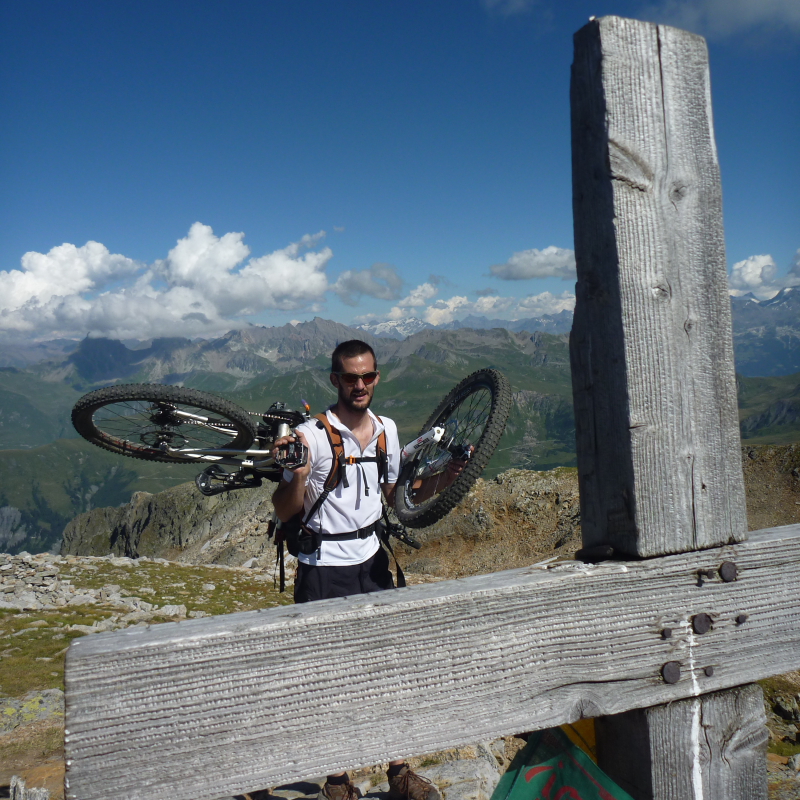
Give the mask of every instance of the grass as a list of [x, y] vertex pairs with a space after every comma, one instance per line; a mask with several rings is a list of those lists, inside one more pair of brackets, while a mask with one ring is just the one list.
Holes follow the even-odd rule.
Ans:
[[[184, 605], [189, 611], [201, 611], [214, 615], [267, 608], [291, 603], [291, 593], [280, 594], [273, 586], [271, 579], [249, 570], [137, 561], [138, 566], [119, 567], [102, 560], [77, 559], [61, 565], [60, 580], [71, 580], [76, 589], [100, 589], [109, 585], [119, 586], [123, 596], [136, 596], [154, 605]], [[20, 697], [31, 691], [63, 687], [64, 657], [71, 640], [87, 634], [69, 629], [74, 625], [91, 625], [110, 618], [124, 625], [125, 610], [99, 605], [70, 606], [54, 611], [15, 612], [11, 610], [0, 610], [0, 695]], [[168, 621], [164, 617], [153, 622]]]

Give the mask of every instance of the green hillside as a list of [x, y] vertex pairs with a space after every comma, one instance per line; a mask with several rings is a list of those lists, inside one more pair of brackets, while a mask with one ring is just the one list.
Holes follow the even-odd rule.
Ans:
[[742, 439], [754, 444], [788, 444], [800, 441], [800, 372], [790, 375], [753, 378], [739, 376], [737, 380]]
[[71, 408], [81, 393], [63, 383], [44, 380], [31, 373], [12, 368], [0, 368], [0, 450], [12, 448], [30, 448], [45, 444], [59, 438], [77, 436], [70, 422]]
[[0, 451], [0, 474], [3, 480], [0, 495], [0, 551], [14, 553], [22, 551], [41, 552], [59, 544], [64, 525], [76, 515], [92, 508], [118, 505], [129, 500], [134, 491], [156, 492], [192, 479], [198, 470], [192, 465], [168, 465], [121, 457], [98, 448], [79, 438], [64, 439], [33, 449]]

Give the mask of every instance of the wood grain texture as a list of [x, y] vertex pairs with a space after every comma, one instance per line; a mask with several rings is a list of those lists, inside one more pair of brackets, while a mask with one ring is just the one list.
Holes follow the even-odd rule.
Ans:
[[[750, 685], [673, 703], [602, 718], [596, 721], [598, 762], [602, 769], [636, 800], [731, 800], [738, 798], [756, 800], [767, 797], [766, 764], [767, 733], [762, 690], [758, 685]], [[651, 748], [659, 742], [661, 749], [654, 753]]]
[[[575, 562], [541, 565], [496, 574], [342, 599], [94, 635], [75, 641], [68, 650], [66, 674], [66, 741], [68, 797], [83, 800], [114, 797], [181, 800], [216, 797], [489, 738], [696, 696], [800, 667], [800, 525], [752, 533], [749, 541], [711, 550], [642, 561], [586, 565]], [[719, 576], [698, 580], [698, 570], [717, 570], [726, 560], [737, 564], [739, 579], [726, 584]], [[661, 666], [668, 661], [680, 661], [682, 678], [672, 686], [661, 679]], [[701, 636], [692, 631], [691, 619], [700, 612], [710, 615], [714, 628]]]
[[684, 31], [616, 17], [607, 17], [591, 22], [576, 34], [571, 94], [575, 241], [578, 280], [571, 349], [583, 537], [585, 545], [610, 544], [625, 553], [648, 556], [706, 548], [746, 538], [746, 523], [722, 219], [721, 192], [712, 121], [707, 53], [704, 39]]

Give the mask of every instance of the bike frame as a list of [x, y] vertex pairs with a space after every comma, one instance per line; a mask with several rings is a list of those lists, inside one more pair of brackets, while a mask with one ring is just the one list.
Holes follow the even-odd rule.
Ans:
[[[201, 462], [240, 467], [255, 470], [278, 466], [272, 454], [272, 449], [263, 449], [235, 450], [192, 448], [172, 448], [164, 443], [160, 448], [164, 454], [184, 458], [194, 458]], [[444, 428], [434, 427], [401, 448], [401, 465], [424, 447], [440, 442], [446, 432]], [[179, 411], [178, 415], [201, 424], [208, 424], [208, 418], [204, 420], [201, 416]], [[292, 435], [292, 429], [287, 423], [280, 423], [276, 438]], [[232, 437], [235, 433], [215, 425], [207, 426]]]

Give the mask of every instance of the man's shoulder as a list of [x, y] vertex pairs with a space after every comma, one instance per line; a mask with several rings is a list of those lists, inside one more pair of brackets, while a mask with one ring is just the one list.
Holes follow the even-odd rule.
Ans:
[[303, 433], [309, 442], [327, 440], [327, 435], [323, 426], [317, 418], [312, 417], [296, 427], [296, 429]]
[[383, 425], [386, 437], [391, 441], [398, 439], [398, 435], [397, 426], [393, 419], [382, 414], [375, 413], [375, 415]]

